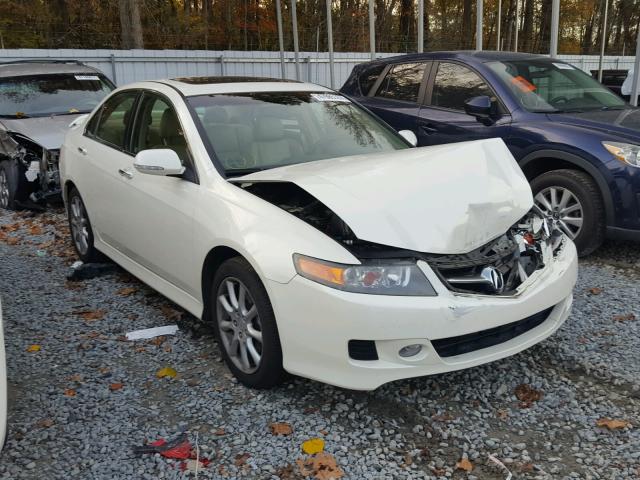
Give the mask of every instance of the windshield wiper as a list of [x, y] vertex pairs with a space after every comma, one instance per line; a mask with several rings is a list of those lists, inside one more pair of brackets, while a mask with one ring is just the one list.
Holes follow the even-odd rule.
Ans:
[[90, 113], [90, 111], [76, 111], [74, 112], [69, 111], [65, 112], [55, 112], [50, 114], [46, 114], [42, 116], [53, 116], [72, 115], [77, 115]]
[[0, 114], [0, 118], [11, 119], [17, 119], [30, 118], [30, 115], [24, 114], [17, 115], [15, 114]]
[[264, 170], [261, 168], [257, 168], [253, 167], [255, 168], [245, 168], [231, 169], [227, 169], [226, 168], [225, 173], [227, 177], [234, 177], [247, 175], [258, 172]]

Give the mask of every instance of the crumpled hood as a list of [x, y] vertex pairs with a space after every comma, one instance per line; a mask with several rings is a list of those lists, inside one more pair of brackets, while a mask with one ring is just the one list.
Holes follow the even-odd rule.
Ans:
[[466, 253], [501, 235], [530, 210], [533, 204], [531, 189], [523, 173], [502, 140], [492, 139], [402, 150], [396, 152], [344, 157], [276, 168], [232, 179], [233, 183], [246, 183], [266, 181], [294, 182], [329, 207], [350, 227], [359, 239], [400, 248], [429, 253]]
[[22, 119], [2, 119], [0, 121], [8, 131], [12, 131], [20, 134], [32, 140], [36, 143], [48, 150], [60, 148], [64, 140], [65, 135], [69, 129], [70, 123], [83, 114], [72, 115], [64, 115], [26, 118]]

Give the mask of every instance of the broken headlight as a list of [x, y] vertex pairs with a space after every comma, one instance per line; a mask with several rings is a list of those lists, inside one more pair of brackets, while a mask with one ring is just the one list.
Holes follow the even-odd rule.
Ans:
[[347, 265], [330, 262], [298, 254], [294, 254], [293, 258], [295, 267], [298, 274], [308, 279], [330, 287], [349, 292], [382, 295], [415, 296], [436, 296], [435, 291], [421, 270], [415, 262], [404, 261], [357, 265]]

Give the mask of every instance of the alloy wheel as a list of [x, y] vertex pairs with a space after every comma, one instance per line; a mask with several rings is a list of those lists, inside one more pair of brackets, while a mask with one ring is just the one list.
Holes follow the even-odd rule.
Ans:
[[540, 191], [535, 197], [536, 204], [553, 223], [568, 236], [572, 239], [576, 238], [582, 229], [584, 221], [584, 213], [582, 205], [578, 198], [569, 190], [563, 187], [555, 186], [550, 186]]
[[10, 195], [8, 179], [5, 170], [0, 170], [0, 207], [4, 208], [8, 208]]
[[78, 251], [81, 255], [86, 255], [89, 250], [89, 222], [87, 216], [86, 210], [80, 197], [75, 194], [70, 201], [70, 222], [72, 237], [75, 245]]
[[251, 374], [258, 370], [262, 359], [263, 346], [262, 337], [262, 327], [257, 307], [250, 292], [243, 282], [234, 277], [227, 277], [219, 285], [217, 295], [217, 313], [218, 327], [223, 345], [228, 355], [236, 367], [244, 373]]

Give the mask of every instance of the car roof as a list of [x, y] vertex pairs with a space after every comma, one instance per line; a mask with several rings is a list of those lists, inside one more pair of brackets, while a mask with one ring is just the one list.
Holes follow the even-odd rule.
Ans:
[[311, 83], [263, 77], [217, 76], [215, 77], [183, 77], [165, 80], [160, 80], [161, 83], [168, 85], [179, 91], [183, 96], [192, 96], [231, 93], [287, 92], [333, 91], [325, 87]]
[[94, 74], [98, 73], [101, 74], [99, 70], [76, 61], [70, 61], [52, 60], [42, 61], [36, 60], [32, 61], [28, 60], [22, 60], [20, 61], [0, 62], [0, 78], [52, 74], [79, 74], [90, 73]]
[[385, 64], [412, 61], [418, 61], [442, 59], [457, 59], [465, 61], [477, 61], [482, 63], [492, 61], [532, 60], [537, 59], [548, 59], [549, 57], [543, 55], [526, 53], [484, 50], [480, 51], [468, 50], [462, 50], [458, 51], [444, 51], [410, 54], [391, 57], [381, 58], [374, 61]]

